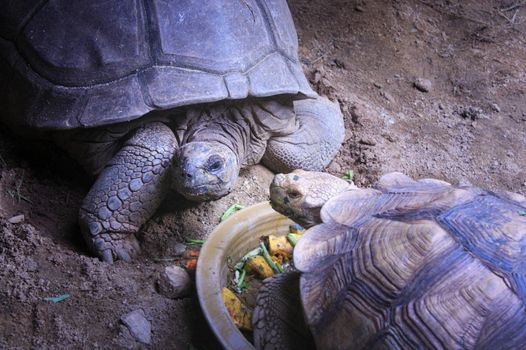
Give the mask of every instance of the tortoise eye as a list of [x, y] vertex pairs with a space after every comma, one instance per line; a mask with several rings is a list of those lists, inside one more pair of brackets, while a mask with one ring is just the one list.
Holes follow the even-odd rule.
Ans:
[[216, 173], [221, 170], [223, 166], [223, 162], [221, 158], [217, 156], [213, 155], [215, 156], [210, 157], [207, 163], [208, 163], [207, 166], [208, 170], [213, 173]]
[[292, 199], [296, 199], [300, 197], [301, 197], [301, 193], [295, 190], [291, 190], [287, 192], [288, 197], [290, 197]]

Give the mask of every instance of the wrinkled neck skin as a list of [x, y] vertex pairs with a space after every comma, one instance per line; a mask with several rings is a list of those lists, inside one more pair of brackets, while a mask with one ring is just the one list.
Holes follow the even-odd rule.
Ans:
[[298, 129], [293, 112], [292, 101], [283, 98], [279, 99], [250, 99], [202, 107], [188, 110], [185, 122], [175, 131], [180, 142], [178, 143], [182, 145], [192, 142], [216, 142], [229, 148], [238, 158], [238, 163], [243, 167], [259, 163], [265, 151], [267, 142], [273, 135], [283, 135], [291, 133]]
[[[190, 110], [187, 115], [187, 123], [185, 123], [181, 144], [183, 145], [195, 142], [217, 143], [225, 146], [237, 155], [239, 165], [243, 164], [248, 147], [248, 140], [250, 139], [249, 130], [246, 122], [235, 107], [228, 109], [222, 106], [218, 106], [208, 110]], [[178, 129], [176, 133], [181, 134], [182, 129]]]
[[173, 183], [176, 190], [190, 200], [200, 201], [217, 199], [229, 193], [235, 184], [241, 167], [258, 163], [264, 155], [268, 141], [276, 132], [283, 133], [292, 132], [296, 126], [291, 102], [290, 106], [273, 100], [248, 100], [214, 105], [208, 105], [187, 110], [186, 116], [176, 129], [175, 133], [180, 145], [176, 158]]

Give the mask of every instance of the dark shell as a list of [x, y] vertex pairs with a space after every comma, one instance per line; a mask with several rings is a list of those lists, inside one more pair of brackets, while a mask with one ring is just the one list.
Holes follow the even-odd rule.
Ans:
[[443, 182], [431, 180], [413, 181], [405, 177], [395, 181], [391, 178], [375, 190], [349, 191], [330, 200], [322, 209], [322, 223], [306, 232], [295, 249], [294, 263], [302, 273], [300, 284], [301, 296], [306, 318], [319, 349], [520, 349], [526, 344], [526, 220], [524, 203], [512, 200], [508, 197], [475, 188], [457, 188]]
[[202, 1], [121, 0], [117, 1], [26, 0], [9, 2], [0, 13], [0, 102], [8, 108], [3, 118], [8, 124], [55, 129], [67, 129], [84, 126], [96, 126], [135, 119], [152, 110], [230, 99], [242, 99], [248, 96], [262, 97], [283, 94], [314, 96], [302, 71], [297, 54], [297, 37], [289, 10], [284, 0]]

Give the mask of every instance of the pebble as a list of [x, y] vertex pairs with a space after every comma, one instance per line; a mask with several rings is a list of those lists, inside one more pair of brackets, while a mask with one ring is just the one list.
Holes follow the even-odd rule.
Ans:
[[392, 95], [387, 92], [382, 90], [381, 92], [380, 90], [380, 95], [386, 99], [386, 100], [390, 102], [394, 102], [394, 97], [393, 99]]
[[165, 267], [163, 271], [161, 272], [157, 281], [157, 288], [159, 293], [168, 298], [173, 299], [181, 298], [189, 295], [191, 291], [192, 287], [192, 283], [189, 275], [186, 270], [175, 265]]
[[476, 107], [468, 106], [470, 107], [464, 108], [462, 109], [460, 113], [461, 116], [466, 119], [470, 119], [473, 121], [474, 121], [480, 118], [482, 113], [482, 110]]
[[29, 272], [33, 272], [38, 270], [38, 264], [30, 257], [26, 257], [24, 264], [27, 271]]
[[23, 222], [25, 220], [25, 216], [22, 214], [14, 216], [9, 219], [8, 220], [9, 223], [13, 224], [17, 224]]
[[177, 255], [183, 255], [187, 248], [185, 244], [179, 242], [174, 245], [174, 253]]
[[137, 309], [121, 317], [121, 321], [127, 326], [133, 336], [139, 341], [145, 344], [150, 344], [151, 340], [151, 326], [150, 322], [146, 319], [144, 311], [141, 309]]
[[373, 139], [367, 138], [361, 138], [359, 141], [359, 143], [366, 145], [373, 146], [377, 145], [376, 144], [376, 143]]
[[423, 78], [417, 78], [414, 82], [413, 84], [415, 88], [422, 92], [427, 92], [431, 91], [432, 87], [432, 83], [430, 80]]
[[490, 105], [493, 110], [494, 111], [498, 113], [502, 110], [501, 109], [499, 105], [495, 103], [494, 103], [490, 104]]
[[390, 142], [394, 142], [397, 140], [390, 134], [382, 134], [381, 136], [383, 137]]

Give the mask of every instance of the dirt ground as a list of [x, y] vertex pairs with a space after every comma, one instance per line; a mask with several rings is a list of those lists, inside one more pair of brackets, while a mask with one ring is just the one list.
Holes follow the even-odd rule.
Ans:
[[[456, 183], [470, 183], [500, 191], [505, 190], [526, 194], [526, 14], [526, 3], [517, 0], [475, 1], [364, 0], [360, 1], [290, 0], [289, 4], [293, 13], [300, 41], [300, 56], [311, 83], [319, 93], [339, 102], [345, 118], [346, 140], [337, 157], [327, 170], [338, 175], [349, 169], [354, 169], [356, 184], [369, 187], [382, 173], [399, 170], [413, 177], [433, 177]], [[217, 347], [201, 315], [195, 296], [174, 300], [161, 295], [156, 288], [157, 275], [167, 264], [158, 260], [173, 256], [186, 238], [205, 238], [217, 223], [222, 212], [233, 203], [252, 204], [267, 199], [271, 172], [260, 166], [244, 170], [233, 193], [218, 201], [196, 205], [185, 201], [174, 194], [145, 226], [139, 237], [144, 253], [133, 263], [105, 264], [90, 256], [81, 238], [76, 220], [79, 205], [93, 180], [53, 145], [22, 141], [0, 130], [0, 348], [113, 348], [213, 349]], [[152, 330], [151, 345], [137, 342], [120, 320], [123, 315], [142, 308]], [[54, 303], [44, 298], [69, 294], [66, 300]], [[22, 222], [11, 224], [8, 220], [20, 214], [25, 215]]]

